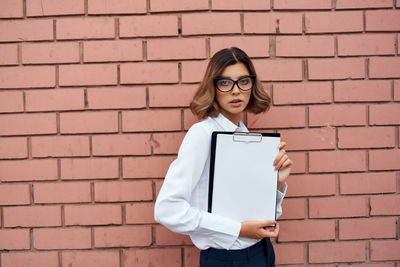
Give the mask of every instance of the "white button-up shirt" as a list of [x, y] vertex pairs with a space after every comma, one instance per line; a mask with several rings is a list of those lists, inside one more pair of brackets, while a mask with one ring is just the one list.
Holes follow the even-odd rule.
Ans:
[[[174, 232], [190, 235], [192, 242], [200, 249], [206, 249], [210, 247], [221, 249], [241, 249], [249, 247], [260, 240], [241, 237], [238, 236], [241, 228], [241, 222], [207, 212], [208, 200], [210, 157], [211, 147], [211, 137], [213, 131], [248, 132], [246, 126], [240, 121], [238, 126], [233, 123], [221, 114], [219, 116], [214, 118], [209, 117], [202, 121], [195, 124], [190, 128], [185, 136], [178, 153], [177, 159], [171, 163], [163, 184], [156, 201], [155, 206], [155, 220]], [[282, 211], [281, 205], [286, 189], [286, 184], [284, 188], [284, 193], [277, 191], [277, 218], [281, 215]]]

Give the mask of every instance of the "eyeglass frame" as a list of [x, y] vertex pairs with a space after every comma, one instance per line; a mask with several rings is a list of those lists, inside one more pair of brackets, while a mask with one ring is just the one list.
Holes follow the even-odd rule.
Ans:
[[[256, 76], [254, 75], [246, 75], [239, 78], [239, 79], [235, 81], [235, 80], [229, 78], [221, 77], [215, 78], [213, 79], [216, 89], [222, 92], [226, 93], [232, 91], [235, 85], [236, 84], [239, 89], [240, 90], [245, 92], [250, 91], [254, 88], [255, 80], [256, 80]], [[231, 89], [227, 91], [224, 91], [219, 88], [217, 84], [219, 80], [229, 80], [233, 82], [233, 84]], [[251, 87], [252, 88], [246, 89], [242, 89], [238, 83], [238, 81], [244, 78], [248, 78], [246, 77], [250, 77], [253, 83]]]

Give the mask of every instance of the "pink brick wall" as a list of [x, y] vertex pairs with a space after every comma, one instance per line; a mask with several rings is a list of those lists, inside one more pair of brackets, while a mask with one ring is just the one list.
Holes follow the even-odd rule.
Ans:
[[153, 216], [154, 202], [169, 164], [173, 161], [185, 132], [196, 120], [187, 105], [201, 80], [209, 57], [223, 47], [240, 46], [253, 58], [260, 78], [273, 99], [273, 108], [266, 114], [244, 117], [248, 125], [254, 131], [280, 132], [295, 163], [281, 219], [281, 233], [275, 244], [278, 265], [359, 266], [400, 267], [400, 0], [167, 0], [0, 0], [0, 267], [42, 266], [65, 267], [147, 267], [197, 267], [199, 252], [187, 237], [176, 234], [155, 223]]

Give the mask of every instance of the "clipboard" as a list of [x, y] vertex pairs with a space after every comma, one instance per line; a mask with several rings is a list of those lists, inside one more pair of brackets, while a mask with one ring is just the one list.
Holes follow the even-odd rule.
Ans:
[[274, 169], [273, 162], [279, 151], [280, 133], [255, 133], [233, 132], [212, 132], [210, 166], [208, 204], [208, 212], [230, 218], [239, 222], [250, 220], [276, 220], [276, 202], [277, 194], [278, 172]]

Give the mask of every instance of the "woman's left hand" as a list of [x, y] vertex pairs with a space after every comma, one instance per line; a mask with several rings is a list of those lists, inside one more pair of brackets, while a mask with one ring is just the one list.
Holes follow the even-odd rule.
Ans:
[[274, 165], [276, 170], [278, 170], [278, 190], [282, 192], [285, 183], [287, 179], [290, 174], [293, 163], [288, 156], [284, 148], [287, 146], [286, 142], [281, 142], [279, 145], [279, 152], [277, 156], [274, 161]]

